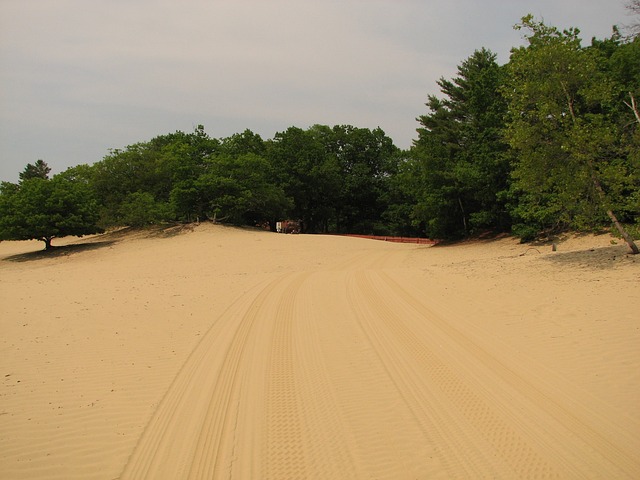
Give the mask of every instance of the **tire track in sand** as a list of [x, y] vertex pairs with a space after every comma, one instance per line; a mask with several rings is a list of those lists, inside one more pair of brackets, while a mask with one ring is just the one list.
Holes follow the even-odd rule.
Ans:
[[[249, 430], [238, 426], [241, 404], [254, 395], [260, 396], [264, 388], [260, 371], [264, 362], [245, 359], [263, 353], [257, 350], [262, 342], [249, 342], [258, 317], [269, 317], [268, 311], [279, 297], [278, 291], [290, 276], [288, 274], [273, 281], [256, 293], [255, 290], [244, 296], [216, 321], [190, 355], [165, 395], [138, 443], [122, 474], [121, 479], [172, 478], [219, 478], [223, 470], [235, 468], [245, 472], [253, 472], [256, 467], [251, 464], [261, 454], [255, 451], [239, 465], [235, 463], [236, 455], [234, 445], [228, 441], [249, 443], [258, 449], [260, 444], [244, 437], [240, 439], [228, 433]], [[259, 438], [261, 427], [259, 421], [251, 430]], [[253, 414], [260, 417], [260, 411], [253, 408]], [[240, 396], [240, 386], [247, 387]], [[251, 382], [247, 377], [252, 369]]]
[[[535, 441], [546, 444], [548, 458], [555, 460], [573, 474], [581, 477], [640, 478], [640, 443], [632, 426], [615, 425], [600, 415], [599, 411], [610, 407], [590, 399], [591, 405], [584, 401], [584, 393], [548, 372], [542, 377], [536, 375], [536, 369], [531, 369], [530, 360], [522, 358], [517, 352], [510, 352], [508, 364], [482, 346], [479, 341], [482, 336], [475, 340], [463, 331], [433, 312], [405, 287], [393, 279], [385, 272], [378, 272], [382, 289], [393, 292], [390, 298], [398, 299], [428, 322], [431, 327], [436, 327], [447, 337], [451, 344], [468, 353], [474, 364], [481, 365], [485, 371], [498, 378], [504, 387], [512, 390], [521, 402], [521, 407], [529, 405], [528, 416], [529, 429], [533, 430], [533, 423], [544, 424]], [[503, 404], [501, 408], [508, 411], [512, 400]], [[511, 418], [517, 421], [518, 413], [512, 411]], [[498, 349], [504, 349], [509, 347], [502, 345]]]
[[324, 278], [335, 279], [341, 273], [331, 271], [302, 274], [298, 281], [291, 284], [289, 293], [284, 295], [276, 313], [272, 350], [269, 362], [267, 397], [267, 453], [264, 470], [268, 479], [299, 478], [335, 479], [340, 478], [362, 478], [356, 472], [353, 444], [348, 441], [349, 433], [336, 400], [334, 388], [327, 369], [327, 359], [323, 356], [319, 344], [318, 328], [324, 328], [326, 316], [313, 308], [311, 298], [317, 287], [325, 283]]
[[303, 280], [309, 274], [305, 274], [300, 280], [292, 282], [283, 295], [276, 313], [271, 355], [269, 361], [267, 397], [267, 437], [266, 478], [273, 479], [296, 478], [307, 478], [304, 438], [298, 383], [295, 371], [296, 353], [293, 346], [292, 324], [294, 315], [294, 300]]
[[[493, 460], [502, 461], [518, 478], [589, 478], [605, 476], [609, 478], [637, 478], [638, 466], [631, 453], [625, 453], [623, 446], [614, 444], [589, 425], [591, 419], [577, 417], [571, 410], [502, 363], [443, 318], [437, 316], [420, 302], [414, 295], [383, 272], [370, 272], [357, 273], [355, 281], [359, 299], [367, 298], [366, 302], [381, 321], [362, 321], [370, 334], [386, 347], [380, 348], [388, 363], [404, 366], [440, 390], [441, 397], [449, 403], [447, 410], [459, 420], [456, 428], [464, 430], [444, 432], [449, 438], [462, 435], [467, 431], [475, 431], [475, 435], [468, 436], [469, 446], [483, 442], [492, 447], [495, 455], [484, 458], [488, 468]], [[467, 377], [460, 369], [462, 365], [473, 365], [475, 378]], [[457, 358], [437, 352], [437, 347], [454, 352]], [[421, 395], [428, 394], [423, 386]]]
[[[438, 424], [442, 435], [454, 446], [456, 455], [467, 451], [470, 456], [457, 464], [473, 476], [486, 476], [508, 478], [512, 476], [519, 478], [562, 478], [559, 472], [538, 452], [507, 422], [498, 413], [494, 406], [489, 403], [446, 362], [431, 349], [407, 326], [398, 309], [388, 303], [389, 296], [394, 299], [395, 292], [383, 296], [371, 283], [366, 272], [360, 272], [355, 279], [360, 298], [365, 299], [378, 315], [376, 321], [364, 320], [365, 327], [380, 346], [386, 362], [400, 366], [406, 375], [398, 375], [398, 381], [411, 382], [410, 378], [402, 378], [408, 374], [421, 378], [413, 384], [423, 399], [416, 403], [420, 416], [433, 416], [432, 422]], [[436, 411], [429, 408], [436, 398], [439, 405]]]
[[396, 340], [390, 329], [398, 320], [394, 312], [386, 308], [381, 308], [381, 300], [377, 296], [387, 294], [373, 291], [367, 283], [362, 280], [367, 277], [364, 270], [352, 274], [347, 284], [347, 294], [349, 306], [354, 313], [362, 333], [375, 352], [402, 401], [412, 413], [415, 423], [419, 425], [425, 437], [437, 446], [437, 453], [441, 463], [446, 470], [446, 478], [509, 478], [509, 471], [504, 469], [499, 462], [490, 462], [494, 452], [489, 451], [467, 434], [465, 422], [456, 411], [452, 410], [449, 400], [441, 394], [438, 383], [433, 381], [435, 374], [442, 372], [443, 364], [430, 354], [425, 365], [417, 365], [414, 359], [409, 358], [404, 350], [406, 346]]
[[[452, 478], [438, 453], [441, 443], [433, 430], [418, 422], [408, 406], [404, 390], [398, 387], [393, 371], [381, 362], [375, 345], [364, 335], [349, 301], [346, 287], [350, 272], [326, 272], [316, 275], [308, 282], [311, 295], [303, 294], [299, 298], [310, 303], [311, 314], [304, 328], [311, 330], [308, 338], [313, 338], [319, 360], [312, 362], [310, 370], [318, 384], [316, 396], [322, 399], [322, 406], [336, 416], [339, 428], [333, 436], [327, 427], [324, 438], [325, 457], [318, 460], [318, 464], [324, 463], [326, 468], [313, 470], [321, 473], [311, 478], [355, 479], [360, 478], [394, 479], [399, 478]], [[322, 420], [330, 417], [318, 408]], [[333, 445], [338, 452], [328, 450]], [[305, 418], [312, 417], [310, 412]]]
[[309, 322], [317, 319], [310, 315], [308, 301], [299, 299], [300, 289], [315, 271], [285, 275], [245, 295], [215, 322], [193, 351], [165, 395], [139, 441], [122, 474], [121, 479], [164, 478], [345, 478], [356, 478], [351, 452], [343, 440], [345, 430], [332, 400], [326, 369], [317, 347], [312, 342]]

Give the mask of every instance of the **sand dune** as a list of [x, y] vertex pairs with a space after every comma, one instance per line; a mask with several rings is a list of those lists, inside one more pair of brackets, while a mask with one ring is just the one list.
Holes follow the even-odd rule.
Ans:
[[83, 239], [63, 239], [53, 244], [66, 246], [43, 256], [38, 242], [1, 242], [0, 252], [0, 479], [133, 479], [232, 478], [237, 479], [640, 478], [640, 258], [628, 255], [626, 246], [606, 235], [563, 239], [554, 253], [549, 245], [521, 245], [507, 238], [431, 247], [331, 236], [284, 235], [204, 224], [194, 228], [149, 232], [120, 232]]

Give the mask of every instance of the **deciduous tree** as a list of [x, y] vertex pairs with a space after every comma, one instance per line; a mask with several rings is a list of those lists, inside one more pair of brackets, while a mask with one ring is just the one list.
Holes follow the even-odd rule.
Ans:
[[509, 81], [504, 91], [509, 100], [509, 121], [506, 136], [517, 157], [513, 174], [512, 191], [518, 201], [513, 213], [520, 221], [520, 233], [527, 236], [544, 229], [589, 228], [602, 224], [604, 214], [610, 219], [635, 253], [639, 251], [613, 212], [620, 203], [619, 195], [629, 189], [628, 181], [635, 182], [628, 163], [617, 116], [619, 109], [611, 106], [616, 103], [615, 79], [598, 67], [598, 51], [581, 48], [578, 29], [558, 30], [528, 16], [516, 27], [527, 30], [528, 46], [513, 50], [509, 64]]
[[102, 232], [97, 224], [98, 218], [98, 206], [88, 186], [80, 182], [71, 181], [63, 176], [56, 176], [49, 180], [37, 177], [23, 180], [19, 185], [3, 183], [0, 189], [0, 240], [25, 240], [34, 239], [44, 241], [46, 249], [50, 249], [52, 239], [67, 236], [80, 236]]

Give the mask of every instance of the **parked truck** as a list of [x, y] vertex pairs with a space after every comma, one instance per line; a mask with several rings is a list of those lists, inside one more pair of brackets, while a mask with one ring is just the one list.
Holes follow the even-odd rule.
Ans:
[[300, 234], [301, 228], [300, 221], [290, 220], [284, 220], [282, 221], [276, 222], [276, 232], [281, 233]]

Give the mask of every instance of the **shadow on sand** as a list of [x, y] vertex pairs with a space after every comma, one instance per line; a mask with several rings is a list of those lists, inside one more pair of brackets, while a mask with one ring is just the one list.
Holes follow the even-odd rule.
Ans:
[[577, 267], [602, 270], [608, 270], [624, 264], [636, 264], [640, 263], [640, 256], [632, 254], [630, 248], [626, 244], [622, 245], [615, 245], [579, 251], [565, 252], [558, 251], [546, 257], [545, 260], [560, 267], [565, 266]]
[[93, 237], [82, 243], [72, 243], [68, 245], [60, 246], [53, 246], [48, 250], [41, 250], [7, 256], [0, 261], [19, 262], [27, 262], [62, 257], [111, 246], [126, 239], [147, 238], [170, 238], [194, 231], [196, 224], [171, 223], [171, 224], [155, 225], [137, 228], [131, 227], [118, 228]]
[[48, 250], [41, 250], [13, 255], [5, 257], [2, 261], [17, 262], [25, 262], [62, 257], [83, 252], [95, 250], [111, 246], [116, 242], [113, 240], [107, 240], [105, 241], [98, 241], [83, 243], [72, 244], [63, 246], [53, 246]]

